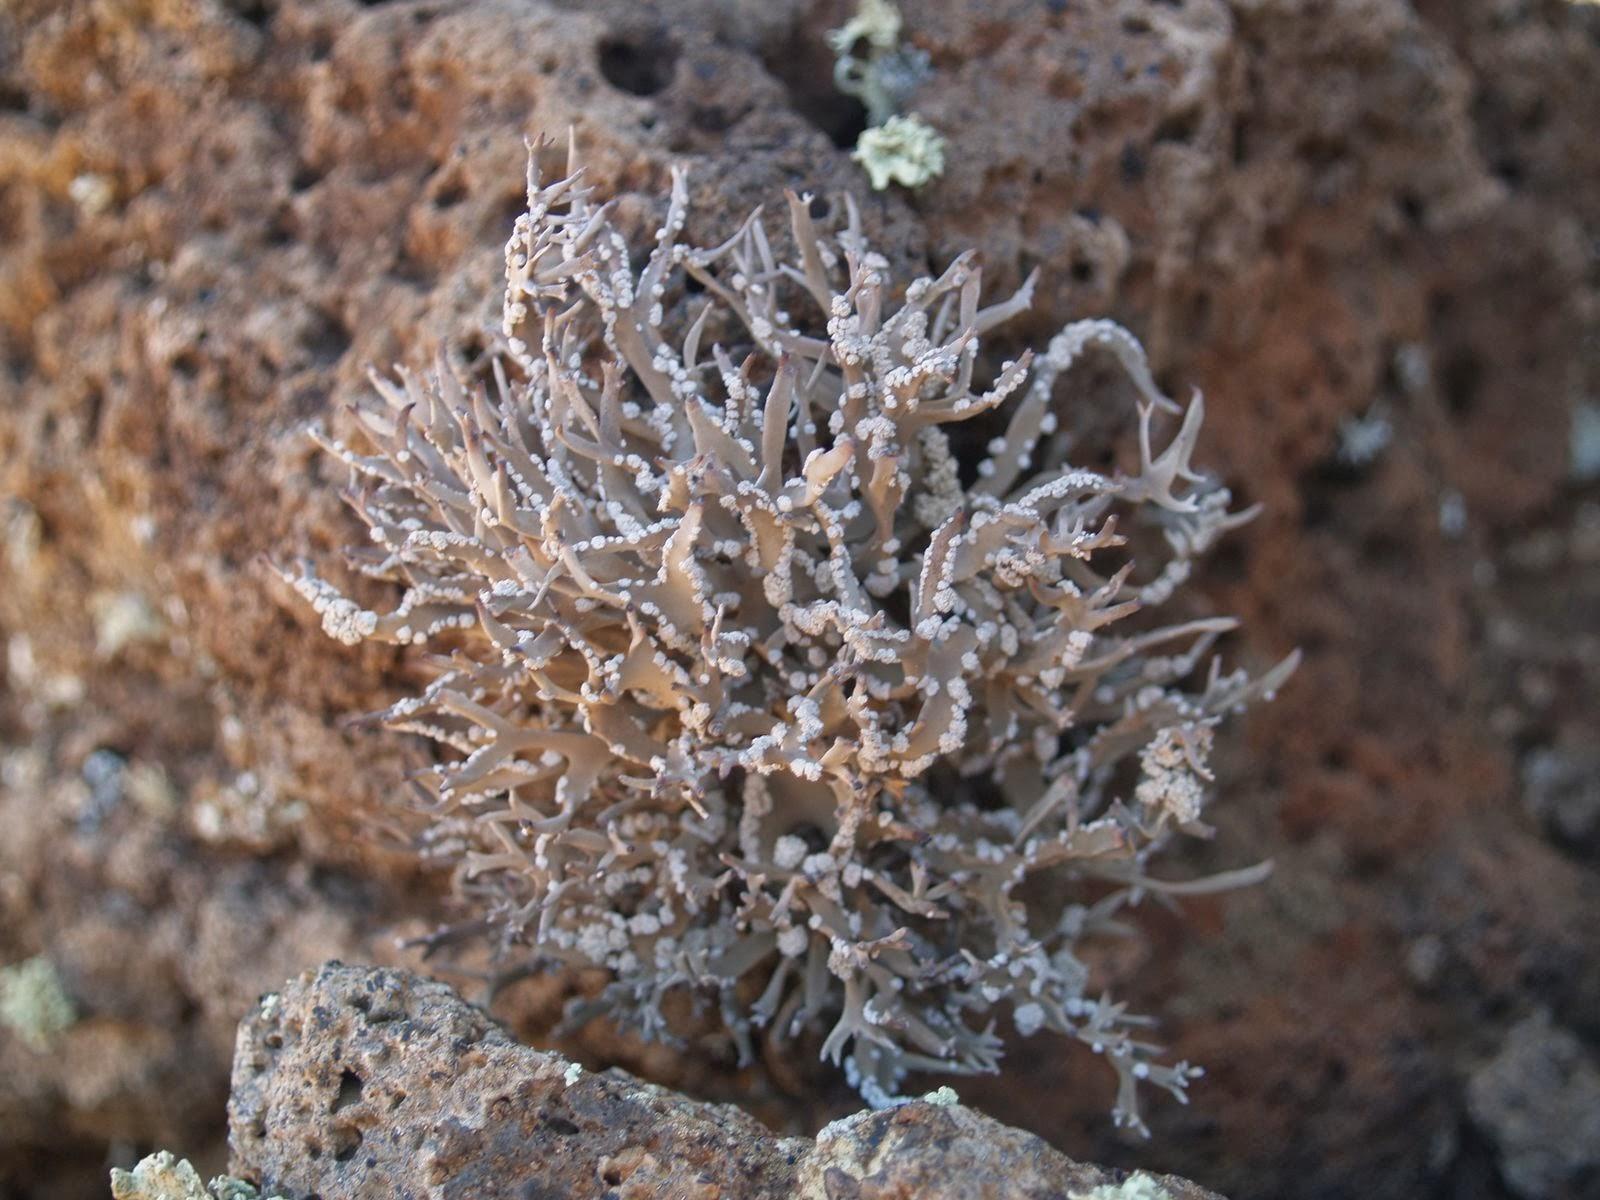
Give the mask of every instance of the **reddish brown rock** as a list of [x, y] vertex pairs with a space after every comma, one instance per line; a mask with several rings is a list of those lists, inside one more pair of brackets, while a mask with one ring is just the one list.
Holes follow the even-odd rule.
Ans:
[[[1238, 654], [1259, 664], [1298, 644], [1308, 653], [1296, 682], [1229, 747], [1220, 836], [1195, 869], [1272, 857], [1278, 871], [1264, 888], [1149, 917], [1150, 942], [1111, 965], [1184, 1055], [1211, 1068], [1189, 1108], [1154, 1107], [1155, 1145], [1129, 1148], [1108, 1129], [1100, 1063], [1042, 1042], [964, 1096], [1083, 1158], [1175, 1168], [1240, 1196], [1505, 1196], [1488, 1151], [1467, 1130], [1467, 1079], [1527, 1013], [1544, 1008], [1594, 1055], [1600, 967], [1595, 850], [1549, 814], [1589, 792], [1579, 778], [1546, 796], [1539, 763], [1583, 761], [1597, 718], [1600, 496], [1567, 473], [1574, 403], [1599, 395], [1600, 159], [1590, 111], [1600, 63], [1600, 8], [1558, 0], [1016, 0], [1006, 3], [905, 0], [906, 34], [935, 66], [915, 105], [951, 137], [948, 176], [924, 192], [866, 198], [878, 242], [912, 262], [979, 245], [997, 287], [1041, 265], [1040, 309], [1016, 331], [1030, 341], [1072, 316], [1109, 311], [1153, 346], [1165, 386], [1207, 390], [1207, 458], [1265, 512], [1200, 585], [1252, 630]], [[404, 681], [403, 659], [331, 647], [255, 566], [260, 555], [332, 554], [351, 539], [332, 473], [297, 433], [358, 387], [367, 362], [425, 364], [440, 345], [481, 356], [528, 132], [579, 127], [598, 183], [643, 221], [673, 160], [692, 164], [700, 237], [786, 186], [863, 189], [844, 148], [859, 117], [832, 89], [824, 35], [849, 5], [695, 0], [678, 4], [295, 0], [10, 0], [0, 11], [0, 735], [13, 756], [0, 776], [0, 962], [49, 953], [82, 1016], [55, 1056], [0, 1044], [0, 1190], [79, 1195], [112, 1150], [216, 1143], [230, 1029], [260, 986], [333, 953], [374, 960], [440, 904], [393, 834], [369, 823], [404, 772], [406, 748], [339, 719], [375, 707]], [[853, 1101], [809, 1061], [774, 1060], [753, 1073], [595, 1031], [574, 1047], [811, 1132]], [[171, 798], [113, 802], [84, 775], [97, 749], [166, 776]], [[501, 994], [518, 1036], [547, 1036], [572, 980], [536, 980]], [[1341, 461], [1342, 427], [1377, 406], [1390, 434], [1383, 451], [1359, 467]]]
[[1069, 1160], [1035, 1136], [1007, 1126], [952, 1101], [920, 1101], [887, 1110], [863, 1112], [825, 1126], [799, 1164], [795, 1195], [818, 1200], [1111, 1200], [1206, 1200], [1215, 1194], [1177, 1176], [1111, 1171]]
[[434, 1200], [603, 1196], [620, 1200], [1012, 1200], [1217, 1200], [1215, 1195], [1178, 1178], [1139, 1176], [1141, 1190], [1117, 1191], [1121, 1175], [1071, 1161], [1036, 1138], [953, 1103], [919, 1101], [834, 1122], [812, 1140], [778, 1137], [733, 1106], [700, 1103], [615, 1070], [595, 1075], [555, 1054], [520, 1046], [497, 1024], [442, 985], [403, 972], [328, 963], [266, 998], [240, 1028], [229, 1108], [232, 1174], [257, 1182], [264, 1193], [343, 1199], [430, 1197]]

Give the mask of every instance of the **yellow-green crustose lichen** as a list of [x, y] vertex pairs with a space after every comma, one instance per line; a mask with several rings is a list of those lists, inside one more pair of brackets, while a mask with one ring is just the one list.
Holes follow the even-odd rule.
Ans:
[[915, 114], [890, 117], [883, 125], [869, 128], [862, 132], [852, 156], [867, 171], [872, 187], [880, 191], [895, 183], [915, 189], [944, 172], [945, 138]]
[[[267, 1200], [252, 1184], [232, 1177], [220, 1176], [203, 1186], [199, 1173], [187, 1159], [178, 1159], [168, 1151], [159, 1151], [141, 1160], [131, 1171], [116, 1169], [111, 1170], [111, 1191], [113, 1200]], [[284, 1200], [281, 1196], [269, 1200]]]

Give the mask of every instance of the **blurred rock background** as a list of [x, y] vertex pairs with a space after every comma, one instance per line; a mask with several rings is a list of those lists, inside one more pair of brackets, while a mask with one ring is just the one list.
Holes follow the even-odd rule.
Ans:
[[[387, 814], [411, 749], [346, 722], [408, 684], [402, 656], [332, 644], [260, 565], [260, 557], [331, 556], [352, 537], [336, 470], [300, 433], [361, 389], [368, 364], [482, 363], [498, 321], [502, 242], [522, 202], [524, 135], [577, 129], [596, 184], [646, 229], [675, 161], [692, 167], [693, 238], [716, 239], [782, 188], [857, 194], [880, 249], [918, 269], [978, 246], [996, 292], [1043, 268], [1037, 307], [1014, 327], [1019, 346], [1080, 315], [1113, 315], [1144, 337], [1165, 388], [1208, 396], [1204, 459], [1265, 514], [1228, 544], [1198, 585], [1247, 624], [1227, 653], [1257, 666], [1299, 644], [1308, 658], [1289, 688], [1225, 739], [1217, 842], [1189, 854], [1194, 870], [1275, 860], [1266, 886], [1151, 913], [1117, 972], [1179, 1053], [1210, 1068], [1190, 1108], [1153, 1103], [1151, 1144], [1123, 1143], [1107, 1121], [1110, 1080], [1090, 1055], [1039, 1040], [995, 1079], [956, 1081], [964, 1101], [1081, 1159], [1176, 1172], [1233, 1196], [1559, 1198], [1599, 1195], [1600, 972], [1600, 5], [1547, 0], [903, 0], [906, 36], [934, 66], [914, 105], [950, 139], [947, 175], [920, 192], [870, 193], [848, 154], [864, 115], [833, 87], [825, 33], [849, 17], [849, 3], [788, 0], [3, 0], [0, 25], [0, 967], [44, 957], [76, 1019], [43, 1048], [0, 1028], [0, 1197], [102, 1196], [106, 1169], [165, 1146], [220, 1168], [233, 1029], [260, 993], [326, 958], [414, 964], [398, 943], [452, 914]], [[613, 1063], [803, 1135], [857, 1104], [820, 1066], [687, 1058], [592, 1027], [560, 1045], [594, 1067]], [[528, 1040], [547, 1040], [563, 999], [593, 980], [529, 979], [499, 994], [495, 1010]]]

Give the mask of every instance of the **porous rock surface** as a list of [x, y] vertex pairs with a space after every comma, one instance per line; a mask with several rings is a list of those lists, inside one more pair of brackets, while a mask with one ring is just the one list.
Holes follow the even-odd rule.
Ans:
[[[1600, 140], [1592, 136], [1600, 6], [1547, 0], [903, 0], [908, 40], [929, 51], [935, 72], [914, 102], [951, 140], [948, 175], [925, 191], [865, 196], [869, 231], [904, 266], [937, 265], [975, 245], [997, 290], [1042, 267], [1038, 311], [1016, 329], [1029, 342], [1075, 316], [1112, 314], [1145, 339], [1167, 390], [1207, 392], [1205, 459], [1266, 512], [1195, 586], [1251, 631], [1237, 655], [1256, 666], [1303, 646], [1296, 682], [1221, 749], [1218, 854], [1197, 853], [1196, 871], [1273, 858], [1275, 877], [1252, 892], [1191, 902], [1107, 968], [1179, 1053], [1210, 1068], [1190, 1107], [1153, 1107], [1154, 1147], [1124, 1146], [1108, 1128], [1101, 1064], [1063, 1045], [1036, 1041], [997, 1079], [962, 1084], [967, 1101], [1097, 1162], [1160, 1163], [1239, 1196], [1506, 1197], [1506, 1144], [1468, 1116], [1468, 1081], [1530, 1011], [1544, 1010], [1592, 1056], [1600, 1042], [1600, 860], [1584, 825], [1553, 814], [1540, 763], [1585, 763], [1599, 715], [1600, 494], [1568, 472], [1578, 405], [1600, 394]], [[0, 1191], [40, 1198], [97, 1194], [106, 1160], [159, 1145], [219, 1151], [231, 1031], [258, 992], [323, 957], [393, 960], [394, 939], [448, 913], [389, 828], [369, 821], [404, 774], [406, 748], [340, 718], [380, 707], [406, 687], [403, 656], [333, 647], [258, 565], [259, 555], [332, 557], [355, 530], [336, 498], [342, 479], [297, 432], [354, 392], [368, 363], [425, 365], [439, 347], [478, 361], [488, 343], [527, 134], [579, 129], [596, 183], [647, 229], [673, 161], [690, 164], [697, 238], [711, 239], [782, 187], [866, 190], [846, 151], [859, 115], [833, 91], [824, 32], [848, 15], [846, 1], [539, 0], [8, 0], [0, 25], [0, 963], [48, 953], [80, 1017], [47, 1054], [0, 1034]], [[636, 1045], [595, 1027], [567, 1046], [809, 1133], [855, 1102], [802, 1054], [738, 1073], [723, 1059]], [[523, 1037], [547, 1037], [571, 979], [508, 987], [497, 1008]], [[1351, 465], [1344, 431], [1376, 409], [1388, 432], [1377, 456]], [[1563, 766], [1561, 805], [1589, 790]]]
[[[1124, 1174], [1074, 1162], [1034, 1137], [956, 1104], [921, 1101], [834, 1122], [813, 1140], [778, 1137], [736, 1107], [697, 1102], [614, 1069], [592, 1074], [557, 1054], [527, 1048], [444, 985], [401, 971], [327, 963], [266, 998], [239, 1028], [230, 1105], [231, 1174], [255, 1181], [264, 1193], [342, 1199], [430, 1197], [436, 1200], [528, 1200], [595, 1197], [624, 1200], [1064, 1200], [1117, 1188]], [[1161, 1200], [1214, 1200], [1214, 1194], [1176, 1177], [1141, 1177]]]

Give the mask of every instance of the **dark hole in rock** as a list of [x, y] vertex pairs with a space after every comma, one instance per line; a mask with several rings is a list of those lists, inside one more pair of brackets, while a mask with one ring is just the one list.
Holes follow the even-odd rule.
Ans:
[[1411, 191], [1406, 191], [1399, 194], [1398, 201], [1402, 213], [1411, 226], [1421, 226], [1426, 220], [1426, 206], [1421, 197]]
[[598, 64], [602, 76], [613, 86], [632, 95], [651, 96], [662, 92], [672, 81], [678, 55], [677, 47], [660, 29], [624, 39], [613, 37], [602, 40], [598, 49]]
[[335, 1130], [335, 1145], [334, 1158], [336, 1162], [342, 1163], [351, 1161], [360, 1149], [363, 1139], [361, 1131], [350, 1126]]
[[806, 845], [809, 853], [819, 853], [825, 851], [828, 846], [828, 838], [821, 829], [814, 824], [807, 822], [795, 826], [788, 831], [790, 835], [800, 838]]
[[1444, 399], [1451, 413], [1459, 417], [1469, 416], [1477, 405], [1482, 385], [1483, 369], [1481, 361], [1471, 351], [1464, 351], [1446, 360], [1440, 374], [1441, 388]]
[[766, 56], [764, 64], [769, 72], [783, 83], [796, 112], [827, 135], [835, 146], [842, 149], [852, 148], [867, 126], [867, 110], [859, 100], [840, 91], [834, 82], [834, 54], [820, 37], [786, 44]]
[[551, 1131], [561, 1136], [573, 1136], [579, 1132], [579, 1127], [573, 1122], [563, 1117], [557, 1116], [547, 1116], [544, 1123]]
[[284, 211], [276, 215], [269, 223], [264, 235], [265, 244], [270, 247], [280, 247], [293, 243], [295, 236], [295, 224], [292, 212]]
[[267, 25], [275, 13], [275, 5], [267, 0], [235, 0], [227, 6], [239, 17], [248, 23], [259, 28]]
[[346, 1069], [342, 1073], [338, 1090], [331, 1111], [335, 1113], [359, 1102], [362, 1096], [364, 1085], [362, 1079], [351, 1070]]
[[331, 364], [343, 356], [351, 344], [350, 335], [342, 321], [320, 309], [301, 341], [315, 365], [324, 366]]
[[433, 201], [434, 207], [442, 210], [457, 206], [466, 196], [466, 187], [458, 180], [452, 180], [439, 187], [434, 196]]

